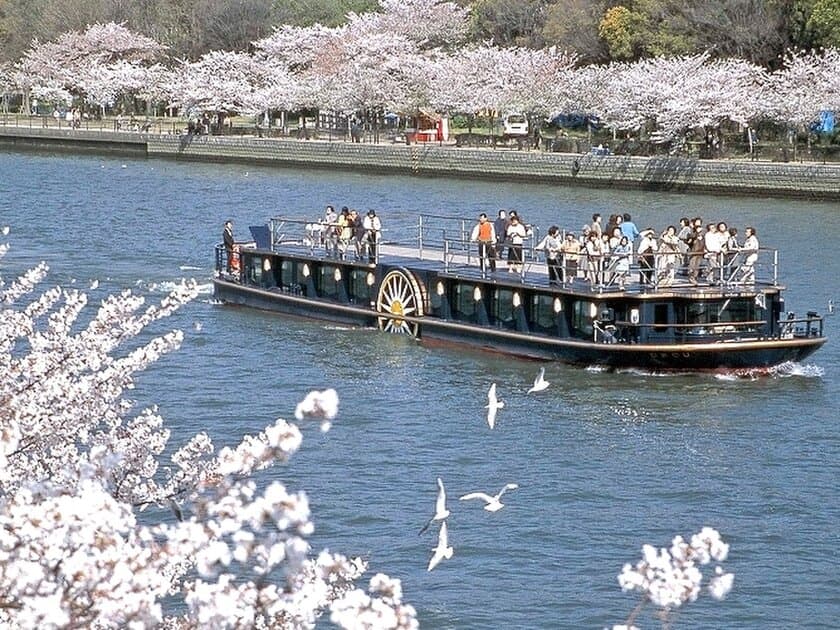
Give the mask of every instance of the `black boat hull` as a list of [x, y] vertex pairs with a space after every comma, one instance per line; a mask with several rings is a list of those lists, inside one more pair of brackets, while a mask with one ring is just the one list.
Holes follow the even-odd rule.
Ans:
[[[464, 346], [541, 360], [548, 360], [580, 365], [596, 365], [617, 368], [636, 368], [659, 371], [736, 370], [769, 368], [787, 362], [800, 362], [816, 351], [826, 340], [825, 336], [739, 340], [681, 344], [650, 344], [602, 343], [580, 339], [560, 338], [478, 326], [431, 317], [405, 318], [408, 322], [418, 324], [420, 341], [433, 343]], [[216, 297], [225, 302], [311, 319], [318, 319], [338, 324], [371, 327], [379, 326], [380, 315], [371, 308], [359, 305], [344, 304], [249, 286], [218, 278], [214, 282]]]

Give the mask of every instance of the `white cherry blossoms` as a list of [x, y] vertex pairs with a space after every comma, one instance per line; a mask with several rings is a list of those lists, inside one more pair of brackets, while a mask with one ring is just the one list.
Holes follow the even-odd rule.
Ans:
[[674, 537], [670, 548], [659, 548], [646, 544], [642, 548], [642, 559], [634, 566], [626, 563], [617, 578], [623, 591], [639, 591], [643, 598], [633, 611], [625, 624], [613, 626], [613, 630], [635, 629], [633, 622], [643, 606], [648, 601], [661, 608], [663, 615], [685, 603], [696, 601], [705, 586], [711, 596], [719, 600], [724, 598], [732, 588], [735, 576], [731, 573], [726, 573], [720, 565], [716, 566], [713, 574], [704, 585], [704, 576], [701, 567], [711, 563], [726, 561], [730, 546], [723, 541], [718, 531], [710, 527], [705, 527], [687, 541], [681, 536]]
[[[155, 408], [132, 412], [133, 403], [123, 395], [134, 386], [133, 376], [179, 346], [184, 336], [177, 330], [144, 340], [148, 326], [182, 307], [196, 295], [195, 283], [185, 282], [157, 305], [144, 307], [144, 298], [127, 291], [105, 299], [93, 310], [83, 292], [51, 288], [35, 294], [48, 270], [44, 262], [7, 285], [0, 277], [0, 626], [52, 628], [91, 627], [150, 628], [311, 628], [327, 611], [338, 610], [334, 621], [344, 627], [359, 627], [349, 610], [372, 608], [380, 620], [371, 627], [416, 628], [415, 609], [402, 603], [399, 582], [380, 575], [371, 582], [371, 598], [354, 587], [367, 568], [365, 561], [323, 551], [314, 555], [306, 538], [314, 531], [307, 495], [261, 475], [260, 471], [290, 458], [303, 442], [299, 428], [281, 419], [232, 448], [215, 449], [206, 433], [196, 435], [164, 461], [171, 435]], [[330, 422], [339, 411], [336, 391], [310, 392], [299, 407], [301, 415]]]

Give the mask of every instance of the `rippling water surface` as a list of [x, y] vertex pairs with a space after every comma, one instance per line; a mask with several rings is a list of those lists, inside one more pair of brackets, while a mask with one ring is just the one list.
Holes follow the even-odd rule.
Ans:
[[[85, 157], [0, 153], [0, 224], [11, 224], [11, 252], [0, 263], [4, 278], [42, 259], [50, 262], [52, 282], [85, 287], [99, 279], [94, 298], [128, 287], [159, 296], [178, 278], [193, 277], [205, 286], [202, 296], [165, 324], [185, 330], [184, 347], [141, 376], [134, 394], [140, 404], [158, 403], [178, 442], [198, 431], [207, 431], [218, 445], [231, 444], [291, 411], [308, 389], [335, 386], [341, 397], [341, 414], [327, 435], [307, 426], [302, 452], [271, 475], [309, 493], [316, 521], [315, 546], [368, 557], [371, 568], [402, 579], [407, 600], [417, 607], [422, 626], [433, 628], [599, 628], [624, 621], [637, 599], [621, 592], [615, 579], [624, 562], [637, 562], [643, 542], [666, 545], [674, 534], [691, 534], [706, 524], [718, 528], [732, 547], [726, 567], [735, 573], [735, 588], [723, 603], [704, 597], [678, 613], [676, 628], [834, 627], [840, 617], [838, 562], [840, 442], [837, 437], [840, 370], [837, 318], [827, 318], [828, 344], [804, 365], [788, 365], [770, 375], [654, 375], [635, 371], [611, 372], [547, 365], [548, 391], [526, 396], [539, 364], [496, 355], [432, 348], [368, 330], [347, 329], [215, 304], [210, 290], [212, 252], [225, 218], [234, 218], [238, 238], [246, 238], [245, 228], [278, 213], [315, 218], [325, 203], [377, 209], [387, 226], [408, 222], [417, 211], [468, 217], [514, 207], [532, 223], [577, 229], [594, 213], [631, 212], [639, 226], [662, 227], [686, 215], [756, 226], [763, 245], [779, 248], [789, 310], [825, 310], [828, 298], [838, 299], [840, 213], [836, 204], [575, 189], [532, 185], [338, 174], [328, 172]], [[430, 574], [425, 570], [436, 535], [416, 535], [434, 507], [437, 475], [444, 479], [450, 498], [449, 531], [456, 554]], [[477, 502], [458, 503], [457, 496], [474, 490], [495, 491], [509, 481], [520, 484], [499, 513], [486, 513]], [[485, 391], [495, 381], [506, 404], [491, 432], [484, 421]], [[643, 627], [660, 626], [646, 613], [640, 620]]]

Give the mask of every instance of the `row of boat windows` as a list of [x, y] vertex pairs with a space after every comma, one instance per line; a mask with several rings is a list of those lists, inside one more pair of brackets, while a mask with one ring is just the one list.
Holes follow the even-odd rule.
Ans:
[[[448, 287], [443, 296], [436, 290], [429, 295], [430, 314], [443, 318], [476, 323], [514, 330], [528, 330], [537, 332], [556, 333], [567, 306], [561, 298], [551, 295], [531, 294], [524, 305], [521, 292], [501, 287], [457, 283]], [[370, 270], [328, 265], [315, 265], [289, 260], [278, 260], [252, 256], [245, 261], [245, 274], [247, 283], [264, 288], [278, 288], [284, 291], [328, 299], [345, 299], [350, 303], [368, 305], [377, 299], [374, 288], [376, 279]], [[573, 301], [571, 309], [571, 328], [580, 336], [591, 336], [593, 328], [593, 320], [597, 311], [595, 305], [588, 301]]]
[[[527, 329], [537, 332], [556, 333], [564, 316], [571, 336], [590, 337], [593, 332], [593, 322], [603, 318], [604, 311], [609, 311], [611, 319], [638, 322], [638, 312], [632, 317], [626, 304], [617, 306], [617, 312], [586, 300], [564, 300], [553, 295], [531, 294], [524, 300], [520, 292], [513, 289], [466, 283], [456, 283], [446, 288], [442, 296], [437, 290], [430, 291], [429, 300], [432, 314], [442, 318], [472, 322], [515, 330]], [[276, 288], [305, 295], [314, 289], [315, 294], [310, 296], [337, 300], [344, 299], [351, 303], [368, 305], [376, 299], [374, 288], [376, 279], [370, 269], [309, 264], [297, 261], [273, 259], [254, 257], [245, 260], [245, 275], [248, 283], [265, 288]], [[765, 304], [750, 298], [653, 304], [652, 323], [658, 327], [675, 323], [682, 326], [763, 320], [766, 316]]]

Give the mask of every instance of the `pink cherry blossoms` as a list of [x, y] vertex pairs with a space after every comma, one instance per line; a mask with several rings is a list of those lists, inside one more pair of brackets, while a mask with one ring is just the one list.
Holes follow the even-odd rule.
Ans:
[[613, 630], [636, 627], [632, 624], [646, 602], [650, 602], [662, 610], [661, 615], [664, 620], [668, 612], [686, 603], [696, 601], [704, 587], [714, 599], [723, 599], [731, 590], [735, 575], [725, 572], [720, 565], [716, 566], [714, 572], [704, 584], [704, 576], [701, 567], [708, 565], [713, 561], [722, 562], [726, 560], [730, 546], [724, 542], [717, 531], [710, 527], [705, 527], [687, 541], [680, 535], [673, 538], [670, 548], [659, 548], [646, 544], [642, 548], [642, 559], [634, 566], [626, 563], [617, 579], [623, 591], [638, 591], [642, 596], [640, 603], [633, 611], [625, 624], [613, 626]]
[[[136, 411], [124, 394], [134, 386], [133, 376], [179, 346], [184, 336], [176, 330], [149, 339], [147, 329], [186, 305], [197, 294], [194, 282], [184, 282], [158, 303], [146, 306], [144, 298], [129, 291], [107, 297], [94, 309], [83, 292], [55, 287], [38, 292], [46, 278], [48, 267], [42, 263], [8, 284], [0, 277], [0, 563], [0, 626], [51, 628], [90, 627], [168, 628], [313, 627], [318, 618], [331, 610], [334, 623], [356, 628], [361, 617], [377, 628], [417, 628], [416, 612], [403, 602], [399, 581], [377, 575], [368, 594], [354, 586], [368, 567], [364, 561], [325, 551], [313, 554], [307, 539], [314, 529], [306, 493], [289, 490], [279, 481], [261, 485], [252, 473], [288, 460], [303, 442], [298, 427], [281, 419], [233, 447], [216, 450], [206, 433], [196, 435], [167, 459], [163, 456], [171, 435], [154, 408]], [[334, 390], [309, 394], [300, 412], [330, 421], [338, 414], [338, 396]], [[181, 601], [183, 613], [168, 613], [163, 601]], [[141, 520], [137, 512], [149, 508]]]
[[495, 116], [514, 109], [545, 117], [558, 113], [589, 113], [615, 132], [654, 128], [667, 140], [683, 136], [690, 129], [730, 123], [748, 125], [767, 120], [801, 129], [818, 117], [821, 110], [840, 110], [840, 51], [833, 48], [812, 52], [789, 51], [773, 72], [740, 58], [713, 59], [710, 53], [581, 66], [575, 56], [552, 48], [532, 49], [463, 44], [471, 17], [469, 11], [454, 3], [437, 0], [380, 0], [379, 11], [347, 15], [346, 23], [338, 27], [279, 25], [271, 35], [252, 42], [252, 51], [212, 51], [195, 60], [166, 60], [166, 48], [115, 23], [93, 25], [81, 32], [69, 32], [51, 42], [35, 42], [13, 68], [0, 68], [0, 87], [54, 105], [68, 105], [81, 99], [104, 110], [131, 96], [181, 110], [182, 114], [226, 112], [257, 116], [272, 111], [297, 111], [303, 108], [350, 113], [374, 108], [409, 113], [422, 109], [465, 114], [489, 113]]

